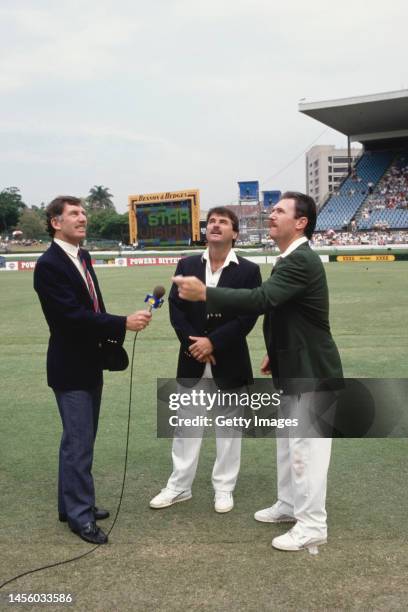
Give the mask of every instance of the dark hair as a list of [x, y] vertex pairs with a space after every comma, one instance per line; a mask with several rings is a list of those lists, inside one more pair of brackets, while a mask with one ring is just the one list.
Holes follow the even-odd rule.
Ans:
[[75, 205], [78, 206], [82, 205], [82, 201], [78, 198], [73, 196], [58, 196], [50, 202], [46, 208], [46, 212], [47, 230], [50, 236], [54, 238], [55, 230], [51, 223], [51, 219], [59, 216], [63, 214], [65, 204]]
[[315, 202], [313, 198], [305, 194], [298, 192], [286, 191], [288, 192], [283, 193], [280, 199], [293, 199], [295, 202], [295, 218], [306, 217], [308, 221], [304, 231], [305, 236], [310, 240], [311, 239], [316, 225], [317, 211]]
[[226, 207], [222, 206], [217, 206], [219, 207], [214, 207], [209, 210], [207, 214], [206, 221], [208, 224], [209, 219], [212, 214], [215, 214], [228, 217], [232, 223], [233, 230], [238, 233], [239, 231], [239, 220], [237, 216], [233, 211]]
[[[230, 209], [224, 206], [218, 206], [210, 209], [207, 214], [206, 221], [207, 225], [212, 214], [216, 214], [218, 215], [227, 217], [231, 220], [233, 231], [239, 233], [239, 220], [236, 214]], [[233, 248], [235, 244], [235, 238], [232, 241]]]

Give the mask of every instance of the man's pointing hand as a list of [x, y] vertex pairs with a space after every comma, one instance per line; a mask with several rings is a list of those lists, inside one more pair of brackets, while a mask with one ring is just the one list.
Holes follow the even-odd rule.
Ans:
[[195, 276], [184, 276], [178, 275], [173, 277], [172, 276], [172, 280], [178, 287], [178, 291], [180, 298], [184, 299], [188, 301], [206, 301], [206, 285]]

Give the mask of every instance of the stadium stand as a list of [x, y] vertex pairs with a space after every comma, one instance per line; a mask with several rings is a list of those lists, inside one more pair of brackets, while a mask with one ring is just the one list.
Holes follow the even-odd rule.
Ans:
[[359, 215], [357, 226], [358, 230], [383, 229], [402, 229], [408, 227], [408, 152], [404, 151], [398, 155], [389, 169], [373, 191], [373, 195], [369, 195]]
[[352, 246], [369, 245], [373, 246], [396, 245], [404, 245], [408, 244], [408, 231], [404, 230], [396, 231], [378, 231], [356, 232], [335, 232], [332, 230], [324, 233], [314, 233], [312, 240], [312, 245], [316, 248], [324, 246]]
[[324, 231], [329, 229], [338, 230], [344, 229], [349, 225], [368, 196], [370, 189], [374, 188], [383, 175], [393, 159], [394, 155], [393, 151], [370, 151], [363, 154], [357, 163], [352, 174], [345, 179], [337, 192], [330, 196], [330, 197], [322, 208], [319, 214], [316, 227], [316, 231]]
[[341, 184], [336, 193], [332, 194], [320, 209], [316, 227], [316, 232], [334, 232], [338, 235], [346, 230], [355, 234], [380, 232], [393, 233], [408, 230], [408, 90], [390, 92], [319, 102], [303, 102], [299, 104], [299, 111], [347, 136], [349, 152], [352, 142], [359, 142], [364, 146], [362, 156]]

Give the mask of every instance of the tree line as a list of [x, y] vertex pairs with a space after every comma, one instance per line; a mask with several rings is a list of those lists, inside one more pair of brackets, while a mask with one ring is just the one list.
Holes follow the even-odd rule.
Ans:
[[[7, 236], [11, 238], [14, 232], [22, 232], [17, 236], [27, 240], [36, 240], [43, 239], [47, 236], [46, 223], [45, 203], [41, 203], [38, 207], [34, 205], [30, 207], [25, 204], [17, 187], [6, 187], [0, 193], [0, 234], [3, 238]], [[83, 198], [83, 205], [87, 212], [88, 218], [88, 225], [87, 234], [89, 239], [104, 239], [115, 240], [127, 243], [129, 239], [128, 213], [118, 214], [112, 200], [113, 196], [107, 188], [101, 185], [95, 185], [90, 190], [88, 196]]]

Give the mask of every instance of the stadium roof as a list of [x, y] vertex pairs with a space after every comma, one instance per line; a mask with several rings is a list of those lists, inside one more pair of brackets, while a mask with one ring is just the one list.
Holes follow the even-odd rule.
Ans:
[[299, 111], [340, 132], [349, 137], [351, 141], [364, 142], [368, 141], [408, 137], [408, 89], [398, 91], [319, 102], [299, 103]]

